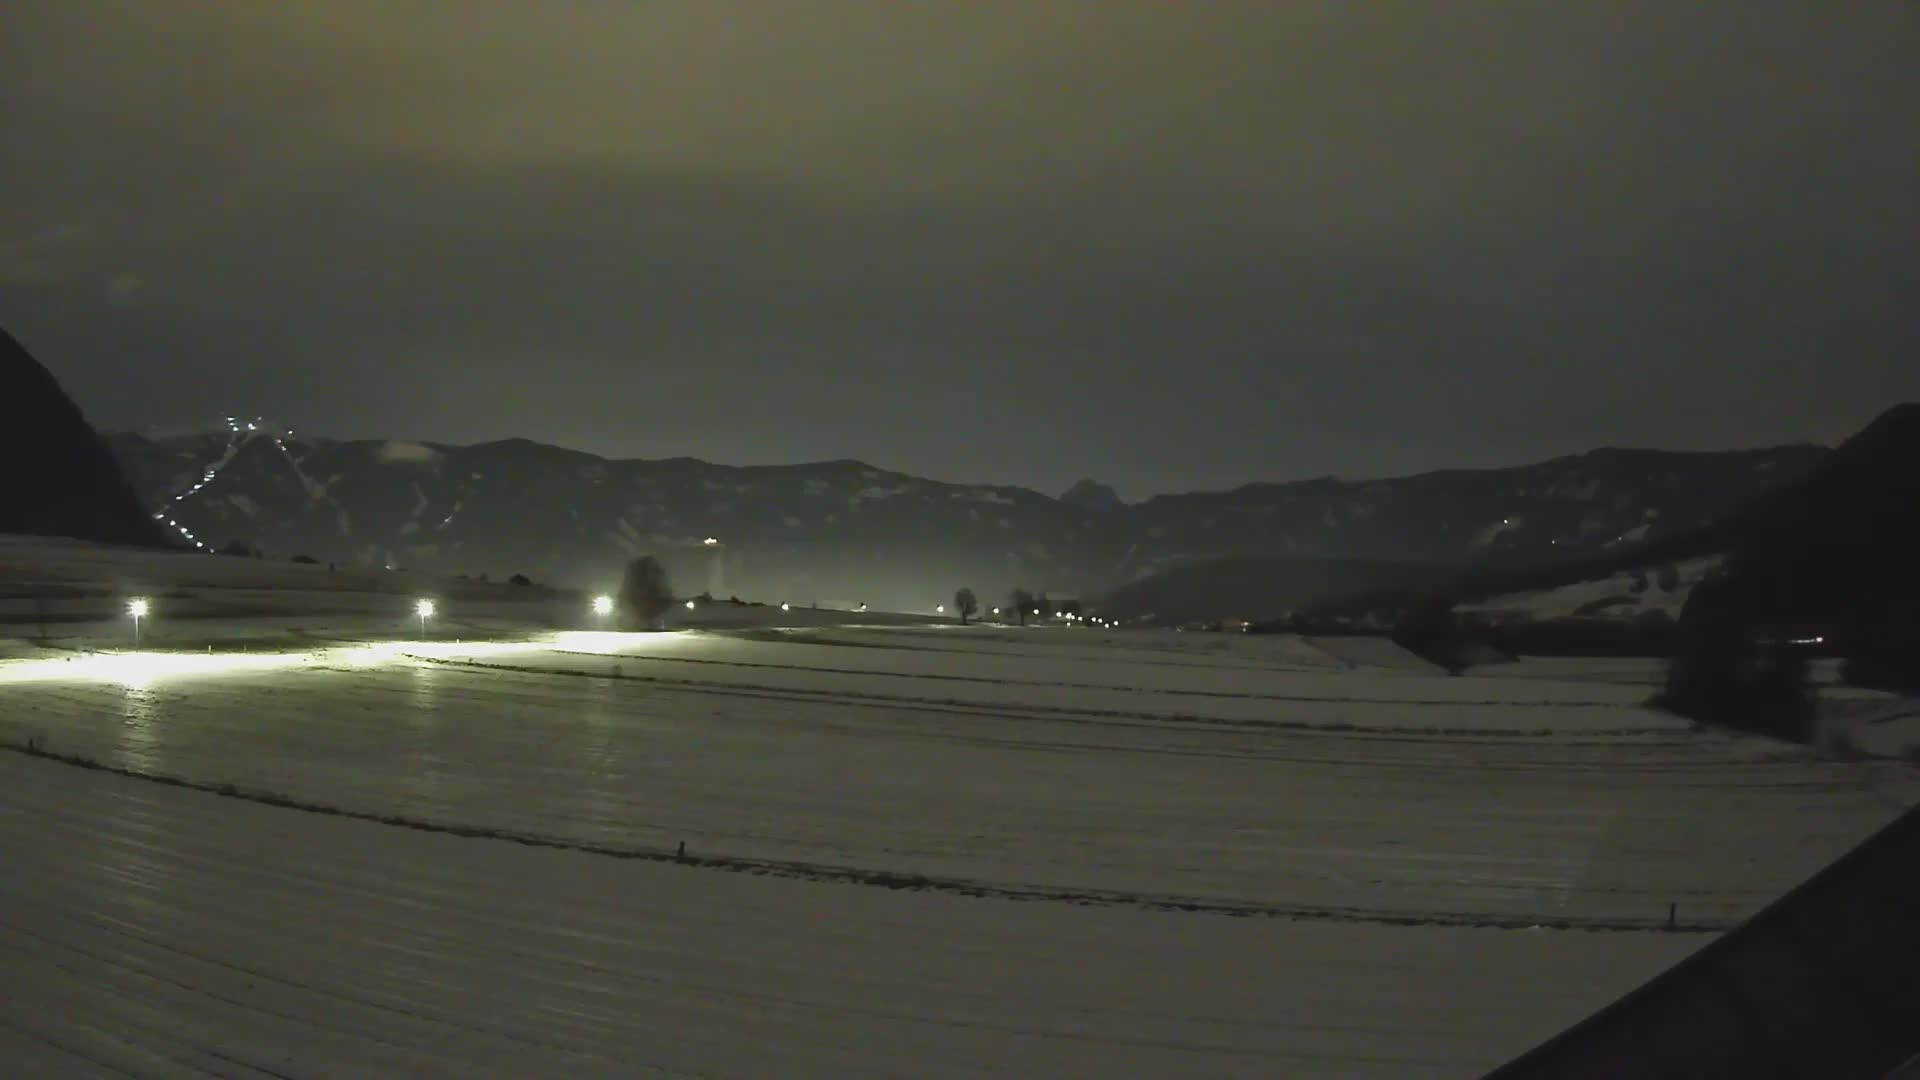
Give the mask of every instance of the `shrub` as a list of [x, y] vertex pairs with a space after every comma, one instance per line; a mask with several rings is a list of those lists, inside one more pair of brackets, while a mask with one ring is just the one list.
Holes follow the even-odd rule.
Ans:
[[319, 561], [314, 557], [304, 554], [296, 554], [291, 558], [291, 562], [298, 564], [309, 565], [317, 565]]
[[531, 580], [526, 574], [516, 573], [508, 579], [510, 584], [514, 586], [527, 587], [533, 585]]

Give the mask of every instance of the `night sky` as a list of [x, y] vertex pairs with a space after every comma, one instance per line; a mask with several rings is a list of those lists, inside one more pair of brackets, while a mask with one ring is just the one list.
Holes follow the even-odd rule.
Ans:
[[519, 435], [613, 455], [772, 463], [851, 457], [936, 478], [1061, 487], [1092, 474], [1130, 496], [1243, 482], [1516, 463], [1608, 444], [1711, 448], [1842, 438], [1891, 402], [1920, 395], [1920, 3], [1882, 2], [1420, 4], [715, 1], [585, 4], [374, 0], [91, 3], [9, 0], [0, 33], [0, 317], [104, 428], [190, 424], [244, 411], [320, 434], [465, 442]]

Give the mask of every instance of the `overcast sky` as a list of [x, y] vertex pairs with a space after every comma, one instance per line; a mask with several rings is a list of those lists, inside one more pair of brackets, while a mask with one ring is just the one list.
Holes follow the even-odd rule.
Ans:
[[1895, 400], [1920, 398], [1920, 11], [1914, 2], [1280, 3], [699, 0], [617, 4], [386, 0], [8, 0], [0, 44], [0, 317], [103, 427], [179, 425], [244, 411], [324, 434], [465, 442], [519, 435], [613, 455], [766, 463], [852, 457], [937, 478], [1061, 487], [1090, 474], [1128, 495], [1333, 473], [1352, 476], [1526, 461], [1607, 444], [1710, 448], [1841, 438]]

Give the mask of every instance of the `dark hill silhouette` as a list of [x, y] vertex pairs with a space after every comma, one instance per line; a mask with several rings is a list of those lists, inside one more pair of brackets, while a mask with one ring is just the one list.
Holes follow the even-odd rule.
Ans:
[[1821, 634], [1850, 658], [1849, 673], [1858, 682], [1920, 689], [1920, 404], [1904, 404], [1888, 411], [1839, 447], [1804, 478], [1754, 501], [1717, 530], [1726, 540], [1730, 564], [1720, 587], [1690, 599], [1682, 625], [1724, 620], [1737, 625], [1749, 639], [1769, 640], [1773, 628], [1793, 626], [1799, 635]]
[[1920, 595], [1914, 551], [1920, 550], [1920, 404], [1908, 403], [1889, 409], [1852, 438], [1777, 485], [1759, 491], [1710, 522], [1606, 553], [1529, 559], [1518, 566], [1470, 568], [1429, 589], [1385, 588], [1337, 598], [1312, 612], [1320, 616], [1369, 614], [1386, 621], [1441, 601], [1477, 601], [1496, 595], [1550, 589], [1706, 556], [1728, 556], [1750, 583], [1737, 597], [1752, 619], [1867, 617], [1868, 613]]
[[52, 375], [6, 332], [0, 329], [0, 459], [8, 464], [0, 473], [0, 532], [69, 537], [102, 542], [147, 546], [168, 546], [167, 538], [135, 496], [108, 449]]

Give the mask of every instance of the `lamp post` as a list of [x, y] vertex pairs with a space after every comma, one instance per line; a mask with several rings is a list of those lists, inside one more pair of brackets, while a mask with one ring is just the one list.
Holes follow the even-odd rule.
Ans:
[[134, 642], [137, 648], [140, 640], [140, 621], [149, 613], [149, 602], [144, 598], [135, 598], [128, 603], [127, 611], [133, 621]]
[[415, 611], [419, 619], [421, 635], [424, 639], [427, 635], [427, 620], [435, 614], [435, 603], [430, 599], [420, 599], [415, 606]]
[[591, 605], [592, 612], [599, 620], [603, 627], [614, 608], [613, 598], [604, 594], [593, 598]]

